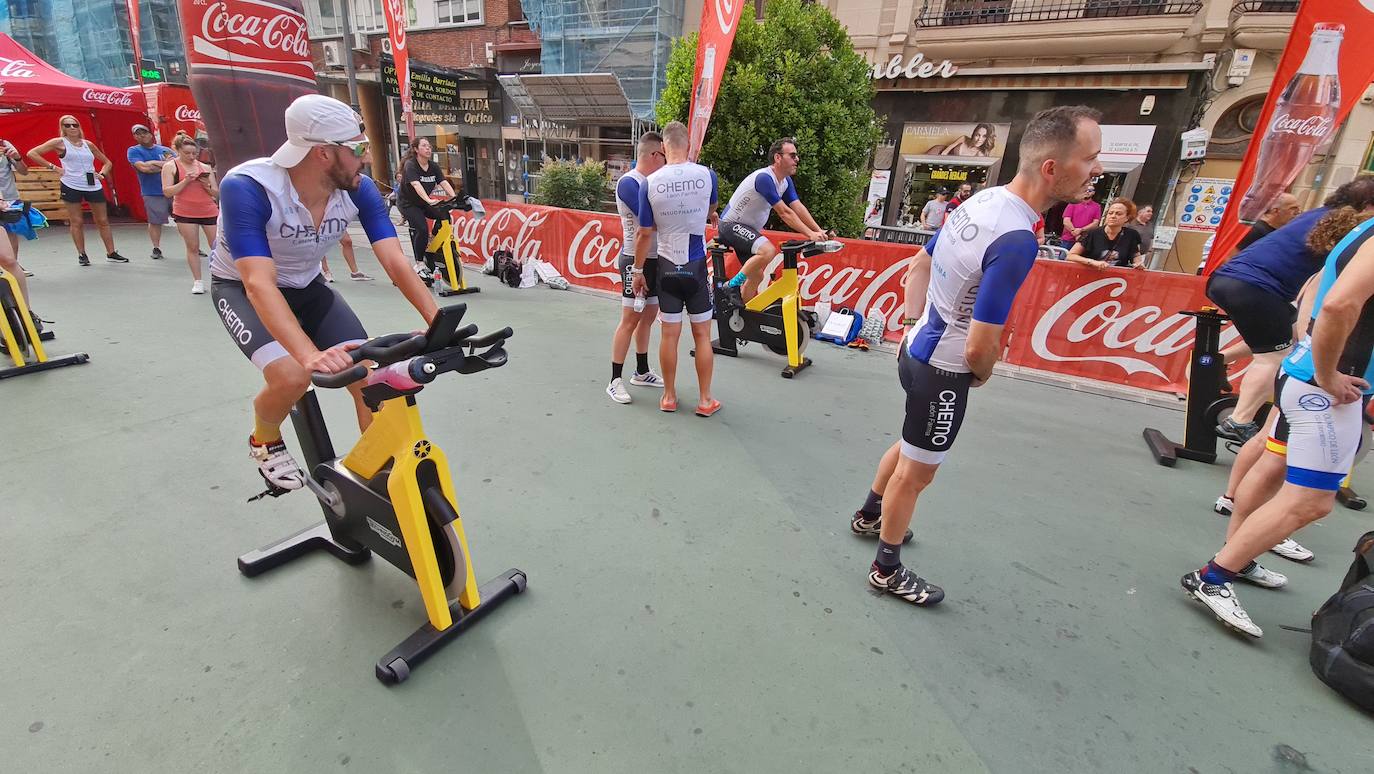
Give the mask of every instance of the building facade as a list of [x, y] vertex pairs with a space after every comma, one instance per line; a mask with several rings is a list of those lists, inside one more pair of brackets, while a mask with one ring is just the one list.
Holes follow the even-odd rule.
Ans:
[[[61, 71], [79, 79], [110, 86], [126, 87], [138, 84], [134, 70], [134, 53], [129, 30], [127, 5], [121, 0], [0, 0], [0, 31], [7, 34]], [[184, 44], [175, 0], [140, 0], [140, 40], [142, 53], [149, 79], [185, 83], [186, 64]]]
[[[539, 42], [525, 19], [519, 0], [407, 0], [408, 23], [407, 42], [415, 91], [415, 139], [427, 137], [436, 149], [436, 159], [454, 187], [484, 198], [504, 198], [511, 175], [500, 139], [504, 97], [495, 77], [502, 72], [528, 72], [539, 62]], [[306, 11], [313, 60], [323, 92], [350, 102], [345, 56], [354, 64], [358, 106], [365, 119], [373, 145], [372, 163], [374, 176], [380, 181], [394, 180], [397, 161], [412, 142], [401, 114], [381, 0], [355, 0], [349, 5], [350, 35], [345, 39], [341, 0], [306, 0]], [[421, 89], [420, 82], [444, 88]]]
[[[1160, 226], [1181, 226], [1173, 246], [1157, 255], [1161, 268], [1191, 272], [1200, 261], [1210, 225], [1183, 218], [1196, 184], [1220, 188], [1234, 178], [1294, 19], [1298, 3], [1276, 0], [824, 0], [846, 27], [857, 50], [874, 65], [875, 108], [884, 121], [888, 139], [875, 155], [875, 170], [889, 181], [878, 218], [886, 226], [901, 226], [939, 188], [961, 183], [1001, 184], [1015, 173], [1017, 144], [1026, 121], [1038, 110], [1057, 104], [1088, 104], [1104, 113], [1104, 176], [1096, 192], [1100, 200], [1120, 195], [1156, 207]], [[1374, 135], [1374, 108], [1360, 104], [1326, 155], [1317, 157], [1293, 187], [1309, 206], [1368, 166]], [[1181, 133], [1200, 126], [1213, 135], [1202, 163], [1180, 163]], [[1239, 50], [1252, 63], [1247, 73], [1230, 69]]]

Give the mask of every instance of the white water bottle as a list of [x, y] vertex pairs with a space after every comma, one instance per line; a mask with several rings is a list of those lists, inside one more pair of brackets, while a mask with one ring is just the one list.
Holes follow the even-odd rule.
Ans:
[[636, 293], [633, 303], [633, 308], [636, 313], [640, 313], [645, 309], [646, 303], [646, 297], [641, 293]]

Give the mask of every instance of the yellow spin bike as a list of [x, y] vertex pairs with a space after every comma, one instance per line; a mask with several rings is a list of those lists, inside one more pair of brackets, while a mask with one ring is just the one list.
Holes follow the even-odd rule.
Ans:
[[431, 237], [426, 249], [426, 258], [432, 260], [433, 284], [439, 296], [449, 296], [480, 292], [480, 288], [466, 283], [456, 241], [454, 237], [451, 214], [455, 210], [471, 210], [472, 206], [459, 197], [433, 204], [433, 209], [437, 215]]
[[[375, 553], [413, 578], [418, 586], [429, 621], [376, 662], [375, 674], [385, 685], [403, 682], [417, 665], [475, 624], [490, 611], [526, 588], [526, 574], [513, 568], [478, 587], [445, 453], [426, 436], [414, 396], [442, 373], [472, 374], [506, 364], [508, 357], [503, 344], [513, 333], [510, 328], [477, 338], [475, 324], [458, 329], [466, 305], [443, 307], [425, 335], [395, 334], [371, 340], [352, 352], [356, 367], [337, 374], [314, 373], [312, 380], [317, 387], [337, 388], [367, 378], [362, 397], [376, 417], [348, 454], [337, 458], [314, 391], [310, 389], [291, 411], [307, 472], [306, 485], [319, 498], [325, 521], [238, 559], [239, 571], [250, 578], [320, 549], [351, 565], [365, 562]], [[252, 500], [288, 493], [270, 484], [269, 489]], [[363, 361], [378, 363], [370, 373]]]
[[13, 367], [0, 368], [0, 379], [66, 366], [89, 362], [89, 354], [77, 353], [55, 358], [48, 358], [42, 343], [55, 338], [51, 332], [40, 330], [35, 316], [31, 314], [16, 278], [0, 268], [0, 339], [4, 352], [13, 363]]

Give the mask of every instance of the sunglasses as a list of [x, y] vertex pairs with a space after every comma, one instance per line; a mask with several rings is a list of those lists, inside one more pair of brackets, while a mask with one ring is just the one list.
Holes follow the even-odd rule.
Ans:
[[362, 141], [332, 141], [329, 144], [350, 149], [356, 158], [361, 158], [367, 154], [370, 147], [370, 141], [364, 140]]
[[67, 123], [65, 122], [61, 124], [62, 128], [79, 128], [79, 124], [75, 123]]
[[789, 153], [782, 154], [794, 160], [798, 160], [800, 158], [798, 152], [793, 152]]
[[662, 151], [655, 151], [651, 153], [651, 155], [655, 155], [662, 156], [666, 161], [666, 154]]

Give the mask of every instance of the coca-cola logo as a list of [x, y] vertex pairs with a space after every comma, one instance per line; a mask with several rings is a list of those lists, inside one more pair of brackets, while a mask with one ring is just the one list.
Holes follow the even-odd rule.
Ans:
[[125, 91], [106, 91], [88, 88], [82, 93], [82, 99], [86, 102], [106, 105], [127, 107], [133, 105], [132, 93]]
[[1302, 137], [1308, 137], [1319, 140], [1327, 135], [1334, 126], [1334, 118], [1321, 115], [1314, 115], [1306, 117], [1295, 117], [1287, 113], [1281, 113], [1275, 117], [1271, 125], [1271, 133], [1292, 134]]
[[743, 0], [714, 0], [714, 8], [721, 33], [725, 35], [731, 35], [738, 21], [736, 17], [738, 5]]
[[406, 20], [404, 4], [401, 0], [385, 0], [385, 9], [390, 22], [389, 29], [393, 52], [403, 52], [406, 48]]
[[223, 0], [206, 6], [200, 19], [199, 30], [193, 37], [190, 51], [193, 64], [235, 67], [270, 72], [314, 83], [314, 71], [310, 61], [309, 43], [305, 18], [292, 9], [261, 0], [242, 0], [234, 4], [233, 12]]
[[468, 262], [482, 262], [493, 257], [497, 251], [507, 251], [523, 262], [538, 259], [542, 248], [542, 241], [534, 237], [535, 231], [546, 222], [548, 215], [544, 210], [527, 213], [513, 207], [502, 209], [480, 220], [467, 213], [453, 221], [459, 247], [459, 258]]
[[585, 223], [571, 241], [566, 256], [566, 271], [570, 277], [584, 279], [602, 278], [614, 284], [621, 280], [617, 265], [622, 243], [621, 238], [602, 235], [603, 221], [599, 218], [592, 218]]
[[[1130, 376], [1143, 372], [1168, 384], [1182, 377], [1182, 372], [1169, 375], [1160, 368], [1170, 357], [1190, 348], [1195, 338], [1196, 318], [1178, 313], [1166, 314], [1158, 305], [1141, 305], [1127, 311], [1125, 304], [1118, 300], [1130, 286], [1123, 277], [1110, 277], [1089, 282], [1073, 290], [1043, 312], [1031, 334], [1031, 346], [1035, 355], [1048, 362], [1099, 362], [1117, 366]], [[1050, 345], [1057, 341], [1084, 345], [1080, 350], [1088, 350], [1088, 354], [1072, 355], [1056, 352]], [[1223, 330], [1219, 341], [1223, 347], [1240, 336], [1229, 324]], [[1075, 314], [1073, 310], [1088, 301], [1096, 301], [1084, 311]], [[1104, 350], [1099, 353], [1091, 352], [1095, 347]]]
[[34, 68], [38, 67], [36, 63], [31, 62], [21, 59], [11, 59], [4, 57], [0, 57], [0, 77], [13, 78], [33, 78], [37, 76]]
[[200, 111], [185, 105], [179, 105], [174, 112], [174, 116], [176, 120], [184, 122], [193, 123], [201, 120], [202, 116]]

